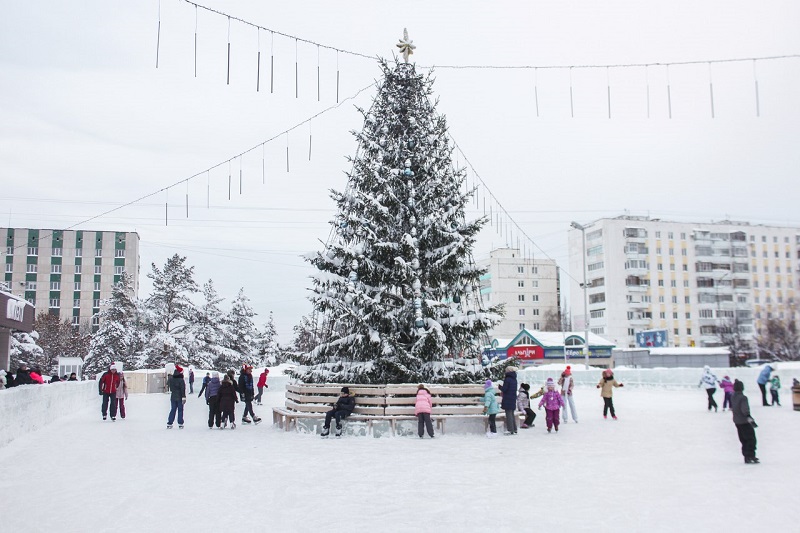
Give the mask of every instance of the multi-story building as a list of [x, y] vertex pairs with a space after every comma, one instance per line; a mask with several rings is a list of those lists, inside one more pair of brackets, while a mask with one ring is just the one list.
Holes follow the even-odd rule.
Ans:
[[[669, 346], [722, 346], [724, 331], [736, 331], [746, 347], [768, 318], [797, 318], [798, 271], [800, 267], [800, 228], [754, 225], [744, 222], [691, 223], [666, 221], [644, 217], [621, 216], [613, 219], [600, 219], [569, 231], [569, 259], [574, 281], [570, 285], [571, 312], [578, 330], [585, 328], [584, 296], [588, 297], [589, 330], [613, 341], [619, 347], [635, 347], [635, 333], [647, 330], [667, 330]], [[578, 283], [583, 281], [585, 256], [587, 291]]]
[[53, 230], [18, 228], [0, 228], [0, 233], [6, 237], [5, 258], [5, 284], [13, 294], [23, 297], [35, 306], [37, 315], [43, 312], [54, 314], [76, 326], [90, 324], [96, 329], [99, 324], [98, 314], [102, 301], [110, 297], [113, 285], [119, 281], [123, 272], [131, 274], [134, 296], [138, 295], [139, 281], [139, 237], [137, 233], [105, 231]]
[[480, 289], [484, 301], [492, 305], [504, 304], [506, 314], [504, 320], [494, 328], [493, 337], [512, 338], [524, 329], [533, 330], [543, 329], [548, 318], [556, 321], [560, 321], [560, 289], [558, 268], [554, 260], [533, 259], [525, 257], [516, 248], [502, 248], [491, 251], [488, 259], [477, 261], [478, 266], [487, 269], [487, 273], [482, 276]]

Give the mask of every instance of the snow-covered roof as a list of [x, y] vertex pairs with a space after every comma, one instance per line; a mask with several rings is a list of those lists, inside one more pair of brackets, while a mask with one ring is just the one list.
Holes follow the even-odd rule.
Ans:
[[[583, 340], [585, 333], [572, 331], [566, 332], [550, 332], [534, 331], [523, 329], [519, 334], [512, 339], [496, 339], [498, 347], [508, 347], [522, 335], [527, 335], [544, 347], [564, 347], [566, 338], [577, 337]], [[589, 332], [589, 346], [616, 346], [613, 342], [609, 340]]]
[[632, 352], [649, 351], [650, 355], [683, 355], [687, 356], [696, 355], [730, 355], [729, 349], [724, 347], [666, 347], [664, 348], [623, 348], [619, 351], [626, 352]]

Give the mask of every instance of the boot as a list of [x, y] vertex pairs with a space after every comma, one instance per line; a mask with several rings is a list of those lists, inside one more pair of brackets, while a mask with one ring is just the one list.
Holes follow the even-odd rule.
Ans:
[[323, 426], [321, 434], [322, 437], [325, 437], [329, 435], [330, 428], [327, 426]]
[[339, 437], [342, 433], [342, 427], [341, 425], [337, 425], [336, 427], [336, 431], [335, 436]]
[[251, 422], [251, 421], [248, 417], [244, 416], [246, 417], [242, 417], [241, 422], [245, 424], [250, 424]]
[[253, 422], [256, 424], [260, 423], [262, 419], [256, 416], [256, 417], [253, 418]]

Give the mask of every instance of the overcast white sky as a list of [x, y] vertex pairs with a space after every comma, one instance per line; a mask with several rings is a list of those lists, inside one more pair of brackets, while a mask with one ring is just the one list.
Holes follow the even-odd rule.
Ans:
[[[197, 78], [194, 74], [195, 7], [181, 0], [162, 1], [159, 69], [155, 69], [159, 1], [3, 2], [0, 19], [0, 214], [2, 226], [137, 231], [141, 237], [142, 297], [150, 291], [145, 273], [175, 252], [187, 256], [200, 284], [211, 277], [229, 302], [242, 286], [262, 320], [273, 310], [282, 342], [289, 341], [292, 326], [311, 308], [305, 297], [311, 271], [299, 255], [320, 248], [328, 236], [334, 206], [326, 191], [345, 187], [346, 159], [357, 147], [349, 132], [362, 126], [353, 104], [368, 107], [374, 94], [373, 87], [288, 134], [289, 173], [286, 169], [286, 135], [265, 145], [266, 177], [262, 183], [261, 148], [242, 158], [243, 192], [239, 195], [239, 159], [232, 162], [233, 192], [228, 201], [228, 165], [106, 216], [85, 220], [181, 181], [261, 143], [335, 104], [337, 53], [231, 21], [231, 85], [226, 85], [228, 19], [198, 9]], [[712, 65], [715, 118], [711, 119], [708, 64], [670, 67], [672, 119], [668, 118], [665, 68], [560, 69], [435, 69], [435, 90], [452, 135], [498, 200], [544, 252], [567, 268], [566, 235], [571, 219], [582, 222], [626, 213], [681, 220], [711, 221], [728, 218], [768, 224], [800, 225], [797, 213], [800, 127], [800, 58], [757, 62], [760, 116], [756, 118], [753, 62]], [[201, 4], [285, 34], [369, 56], [391, 57], [405, 26], [417, 47], [418, 66], [449, 65], [537, 66], [629, 64], [757, 57], [800, 53], [800, 3], [755, 1], [662, 2], [622, 1], [535, 2], [531, 1], [277, 2], [209, 0]], [[357, 93], [381, 75], [375, 61], [339, 52], [340, 102]], [[489, 228], [475, 252], [478, 260], [506, 241]], [[261, 53], [261, 91], [255, 92], [259, 40]], [[274, 54], [274, 92], [270, 92], [270, 53]], [[611, 120], [607, 108], [607, 79], [611, 87]], [[169, 225], [164, 224], [165, 202], [169, 203]], [[317, 64], [320, 71], [320, 102], [317, 98]], [[538, 89], [539, 117], [536, 112], [534, 86]], [[295, 98], [295, 59], [299, 75]], [[646, 115], [649, 80], [650, 118]], [[574, 112], [570, 112], [570, 77]]]

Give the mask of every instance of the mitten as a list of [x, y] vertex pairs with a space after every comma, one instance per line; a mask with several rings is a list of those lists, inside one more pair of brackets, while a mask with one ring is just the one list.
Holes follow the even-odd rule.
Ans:
[[619, 386], [622, 387], [625, 385], [622, 383], [620, 383]]

